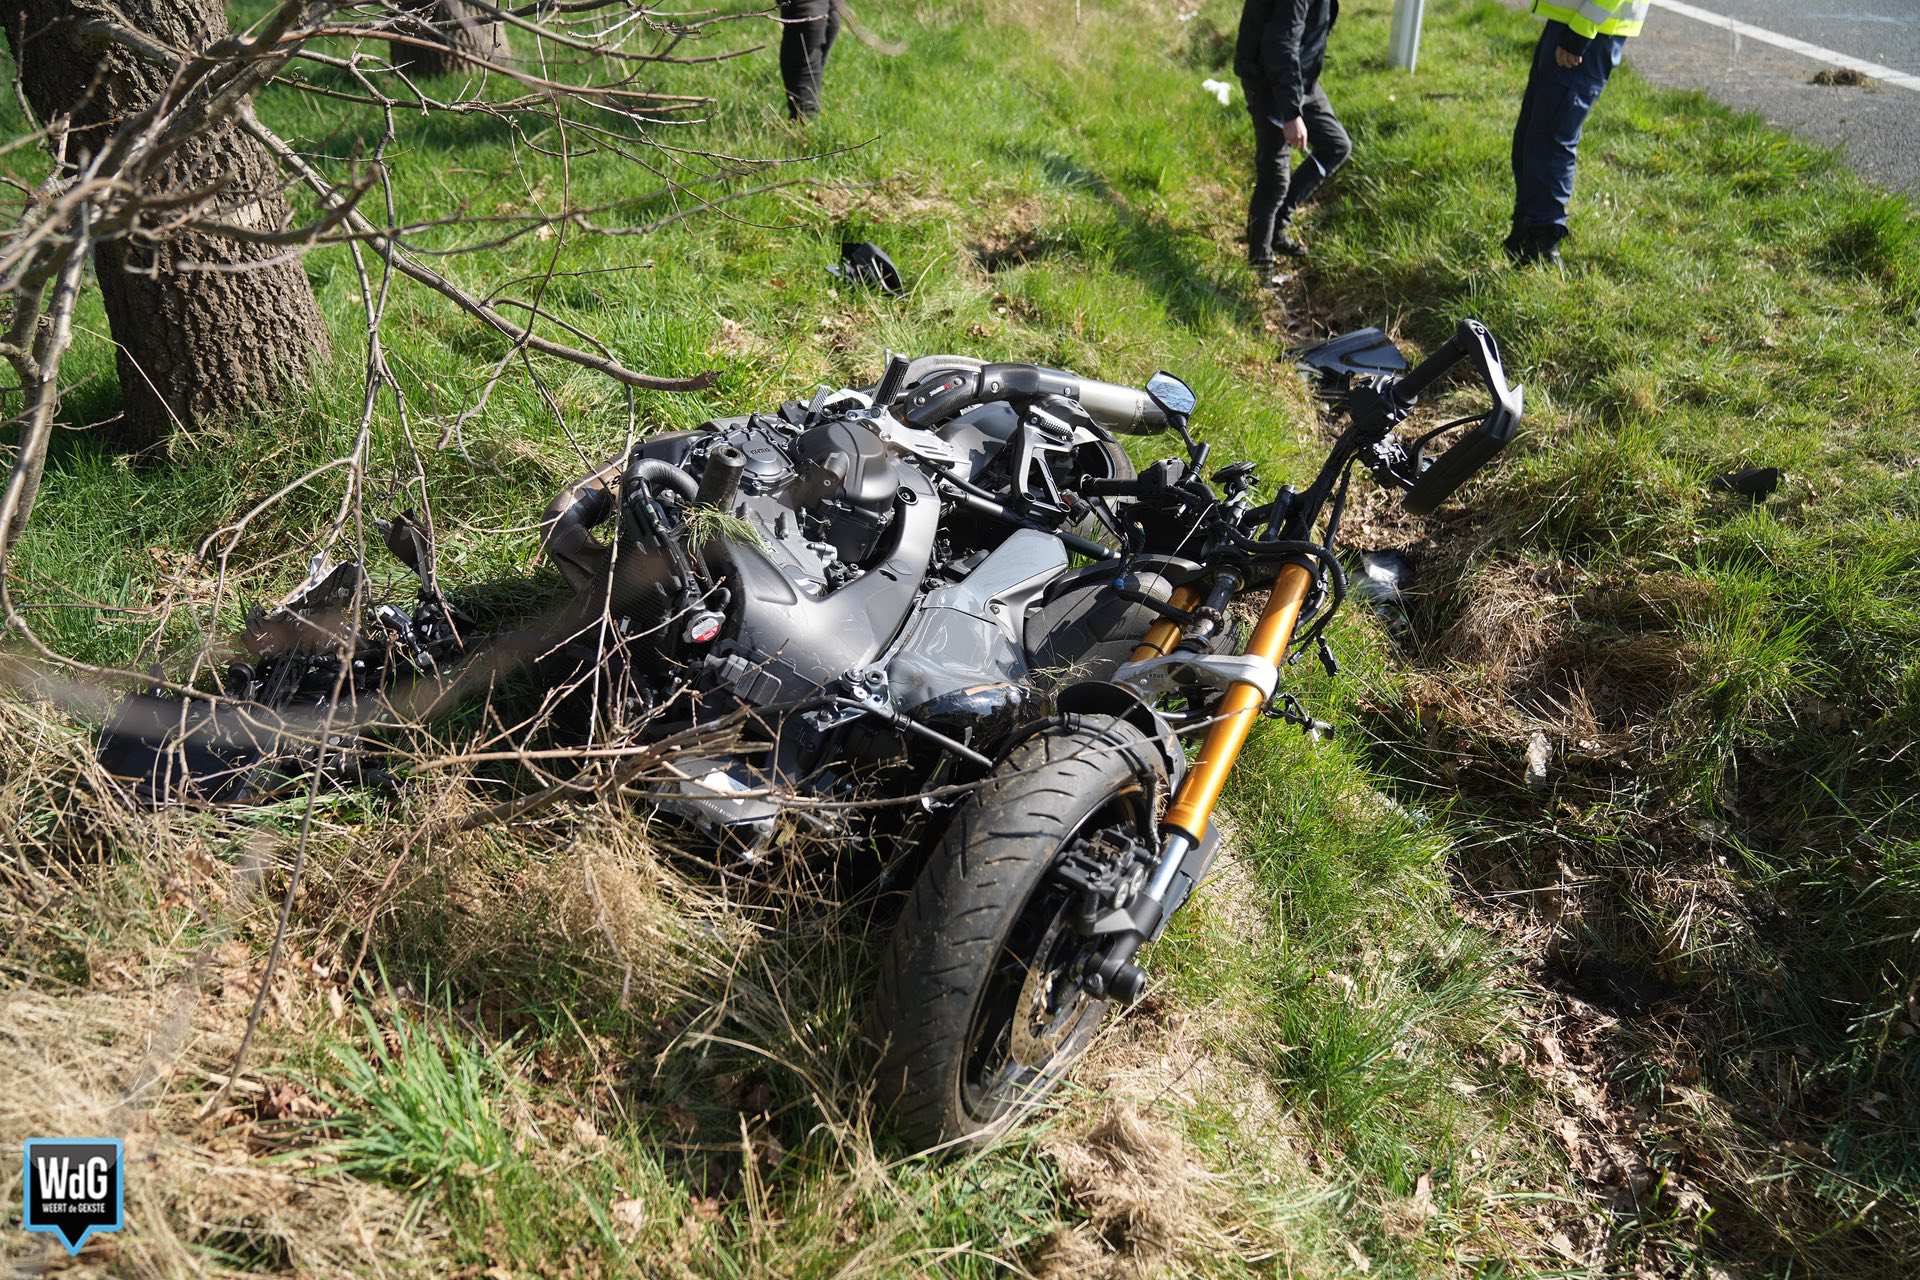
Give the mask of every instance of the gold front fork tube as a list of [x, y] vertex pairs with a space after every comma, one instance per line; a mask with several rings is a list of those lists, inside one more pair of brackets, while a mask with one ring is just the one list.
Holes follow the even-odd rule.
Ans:
[[[1164, 819], [1164, 827], [1186, 833], [1196, 844], [1205, 837], [1212, 813], [1233, 766], [1259, 714], [1264, 698], [1257, 686], [1235, 682], [1222, 697], [1200, 755], [1186, 775]], [[1245, 652], [1278, 664], [1282, 661], [1313, 579], [1307, 568], [1292, 563], [1282, 568]], [[1133, 652], [1136, 660], [1168, 651], [1178, 639], [1178, 627], [1163, 620], [1148, 632], [1147, 640]], [[1154, 648], [1162, 627], [1173, 628], [1173, 639], [1165, 641], [1164, 648]]]
[[[1172, 620], [1162, 619], [1152, 624], [1142, 642], [1132, 651], [1131, 661], [1141, 661], [1166, 655], [1178, 644], [1182, 634], [1180, 625]], [[1173, 608], [1189, 611], [1204, 601], [1205, 593], [1200, 587], [1190, 585], [1176, 588], [1168, 602]]]

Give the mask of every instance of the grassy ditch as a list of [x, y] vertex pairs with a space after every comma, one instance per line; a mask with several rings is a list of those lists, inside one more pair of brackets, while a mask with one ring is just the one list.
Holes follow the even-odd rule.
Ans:
[[[1590, 126], [1567, 270], [1512, 272], [1497, 255], [1509, 198], [1504, 153], [1533, 27], [1496, 3], [1437, 5], [1416, 80], [1386, 69], [1384, 0], [1349, 5], [1329, 82], [1358, 150], [1309, 224], [1314, 263], [1275, 297], [1239, 266], [1246, 120], [1199, 89], [1226, 67], [1235, 6], [902, 3], [867, 2], [858, 15], [912, 51], [886, 60], [843, 36], [819, 125], [785, 123], [771, 53], [689, 71], [722, 101], [700, 145], [797, 161], [772, 176], [814, 178], [631, 238], [511, 242], [459, 264], [471, 286], [554, 272], [547, 305], [650, 372], [720, 371], [710, 391], [639, 397], [565, 367], [503, 380], [480, 416], [457, 417], [503, 353], [433, 299], [398, 286], [386, 338], [410, 409], [373, 422], [370, 502], [431, 503], [449, 583], [494, 583], [483, 602], [504, 616], [533, 607], [531, 520], [558, 489], [628, 438], [874, 374], [884, 348], [1040, 360], [1131, 383], [1164, 366], [1193, 381], [1216, 453], [1259, 458], [1267, 484], [1311, 466], [1322, 436], [1278, 347], [1327, 330], [1382, 322], [1418, 349], [1471, 313], [1495, 329], [1530, 397], [1525, 443], [1452, 514], [1422, 523], [1369, 496], [1348, 519], [1355, 547], [1408, 550], [1418, 592], [1400, 639], [1357, 606], [1336, 632], [1347, 676], [1301, 675], [1300, 693], [1341, 732], [1327, 745], [1264, 727], [1234, 783], [1228, 864], [1153, 957], [1156, 994], [1098, 1046], [1054, 1113], [979, 1156], [940, 1162], [895, 1151], [867, 1103], [859, 1026], [882, 920], [799, 857], [763, 885], [715, 884], [653, 842], [642, 805], [608, 800], [474, 832], [456, 822], [502, 794], [487, 768], [416, 768], [401, 784], [218, 814], [130, 815], [110, 800], [66, 711], [16, 696], [0, 704], [0, 828], [6, 829], [0, 1103], [7, 1133], [123, 1132], [129, 1145], [128, 1230], [91, 1243], [80, 1266], [118, 1273], [1134, 1275], [1888, 1273], [1920, 1248], [1920, 975], [1913, 740], [1920, 727], [1920, 483], [1904, 425], [1917, 411], [1914, 214], [1757, 123], [1620, 76]], [[341, 495], [323, 480], [264, 510], [233, 549], [238, 582], [224, 587], [193, 551], [268, 494], [348, 448], [359, 401], [357, 284], [343, 254], [308, 259], [342, 356], [306, 403], [129, 460], [84, 431], [63, 435], [18, 572], [44, 637], [76, 658], [144, 666], [298, 579]], [[397, 200], [411, 217], [617, 201], [635, 227], [688, 207], [603, 160], [559, 171], [508, 131], [400, 120]], [[378, 135], [345, 107], [269, 92], [260, 110], [279, 132], [336, 157]], [[113, 355], [95, 302], [68, 370], [72, 426], [113, 412]], [[882, 243], [910, 285], [893, 301], [826, 275], [842, 238]], [[286, 950], [241, 1077], [226, 1081], [297, 857]], [[1759, 505], [1712, 492], [1708, 478], [1749, 464], [1783, 467], [1783, 487]], [[444, 762], [487, 734], [474, 716], [422, 749]], [[1550, 740], [1548, 787], [1523, 780], [1532, 734]], [[15, 1233], [8, 1254], [37, 1260], [52, 1244]]]

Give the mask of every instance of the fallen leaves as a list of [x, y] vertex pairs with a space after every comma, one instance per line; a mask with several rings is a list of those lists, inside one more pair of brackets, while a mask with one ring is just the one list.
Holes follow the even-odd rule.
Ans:
[[1438, 1212], [1433, 1196], [1431, 1175], [1423, 1173], [1418, 1178], [1412, 1195], [1389, 1206], [1382, 1216], [1382, 1227], [1390, 1235], [1405, 1239], [1419, 1236]]
[[618, 1231], [624, 1236], [630, 1239], [640, 1234], [647, 1227], [651, 1216], [644, 1201], [636, 1198], [623, 1198], [613, 1201], [609, 1206], [609, 1215]]
[[739, 359], [750, 359], [758, 357], [769, 350], [769, 344], [737, 321], [727, 317], [721, 317], [719, 331], [709, 344], [709, 354]]

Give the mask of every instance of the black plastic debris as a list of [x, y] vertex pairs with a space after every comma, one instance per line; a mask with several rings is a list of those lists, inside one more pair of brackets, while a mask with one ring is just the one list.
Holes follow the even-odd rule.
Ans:
[[98, 739], [97, 759], [107, 773], [129, 788], [140, 802], [156, 806], [183, 800], [210, 803], [237, 803], [253, 797], [248, 775], [271, 753], [272, 729], [233, 712], [223, 715], [219, 704], [205, 698], [178, 698], [156, 691], [131, 695], [119, 705]]
[[883, 250], [868, 242], [844, 242], [841, 247], [841, 263], [828, 268], [829, 272], [851, 284], [874, 286], [893, 296], [901, 296], [905, 292], [901, 277], [893, 262]]
[[359, 562], [330, 563], [323, 554], [311, 560], [307, 579], [279, 605], [251, 608], [238, 638], [239, 650], [203, 693], [173, 693], [160, 686], [130, 695], [118, 705], [98, 737], [97, 756], [104, 769], [146, 805], [251, 803], [271, 796], [320, 764], [335, 778], [365, 778], [363, 728], [397, 690], [435, 688], [444, 671], [467, 651], [462, 632], [469, 625], [438, 590], [430, 529], [409, 511], [379, 524], [388, 549], [422, 579], [412, 609], [368, 601], [368, 576]]
[[1376, 326], [1346, 333], [1300, 352], [1297, 361], [1314, 379], [1323, 394], [1336, 396], [1345, 392], [1354, 376], [1377, 376], [1403, 373], [1410, 369], [1407, 361], [1389, 336]]
[[1783, 477], [1782, 469], [1775, 467], [1754, 467], [1716, 476], [1708, 481], [1708, 487], [1711, 491], [1740, 495], [1757, 502], [1765, 499], [1775, 492]]

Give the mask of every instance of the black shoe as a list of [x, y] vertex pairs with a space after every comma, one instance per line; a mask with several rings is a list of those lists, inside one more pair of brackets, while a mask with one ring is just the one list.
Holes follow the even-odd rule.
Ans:
[[1515, 266], [1524, 266], [1538, 264], [1557, 266], [1562, 263], [1559, 245], [1565, 233], [1558, 227], [1536, 228], [1515, 228], [1503, 243], [1503, 247]]
[[1270, 243], [1274, 252], [1291, 258], [1302, 259], [1308, 257], [1308, 247], [1288, 231], [1292, 214], [1292, 210], [1283, 210], [1276, 220]]

